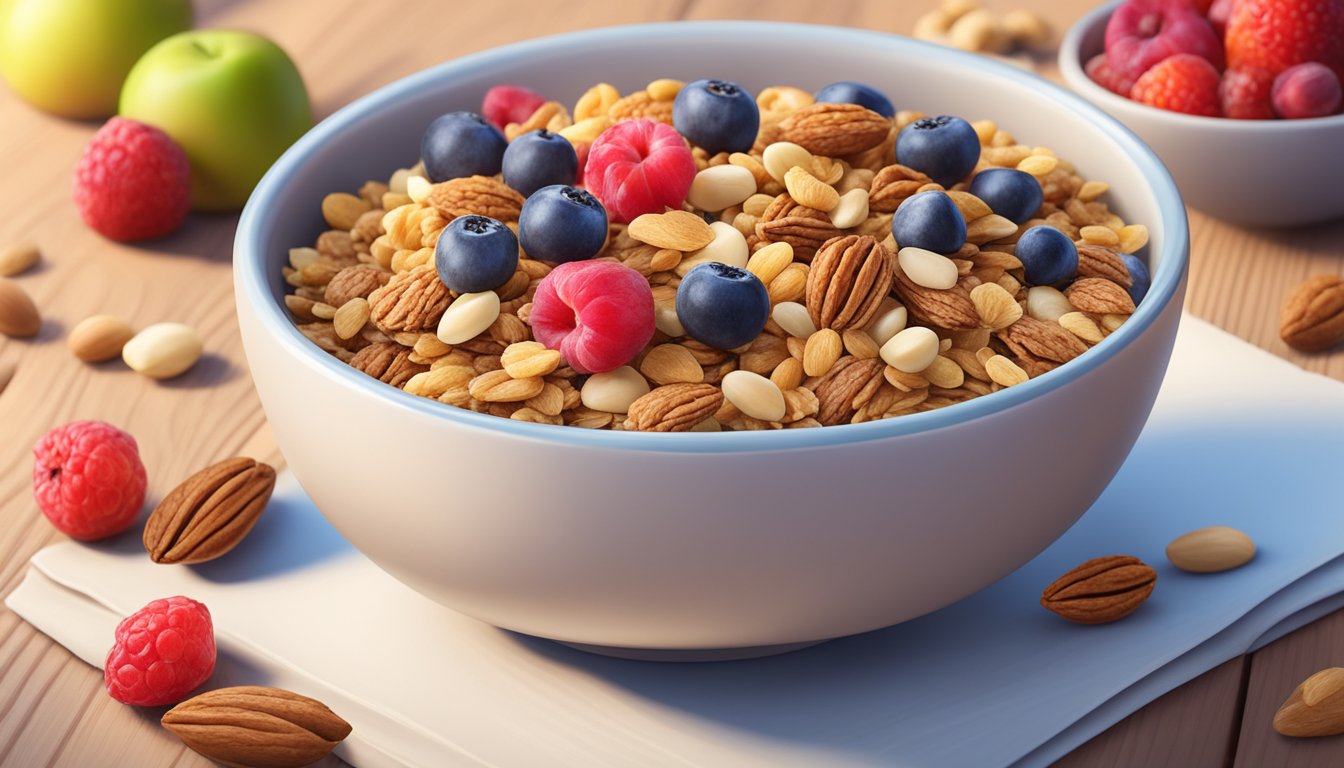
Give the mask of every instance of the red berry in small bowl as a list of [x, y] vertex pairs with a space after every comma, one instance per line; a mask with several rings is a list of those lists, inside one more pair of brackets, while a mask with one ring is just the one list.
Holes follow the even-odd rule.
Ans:
[[1135, 81], [1152, 67], [1173, 55], [1189, 54], [1203, 58], [1217, 70], [1223, 67], [1223, 49], [1209, 22], [1186, 0], [1130, 0], [1117, 7], [1106, 27], [1105, 48], [1108, 66], [1120, 81]]
[[150, 125], [114, 116], [94, 134], [76, 166], [73, 187], [73, 200], [85, 224], [109, 239], [126, 242], [145, 240], [165, 236], [178, 228], [190, 210], [190, 166], [186, 154], [166, 133]]
[[1219, 89], [1220, 104], [1223, 115], [1228, 118], [1261, 120], [1275, 118], [1271, 100], [1271, 87], [1274, 80], [1272, 73], [1260, 67], [1247, 66], [1239, 68], [1229, 68], [1223, 74]]
[[612, 370], [628, 363], [648, 344], [654, 333], [654, 304], [650, 285], [638, 271], [620, 264], [601, 261], [577, 261], [559, 264], [541, 281], [536, 290], [529, 320], [535, 338], [549, 348], [559, 350], [567, 364], [580, 373], [598, 373]]
[[114, 644], [107, 657], [104, 671], [106, 688], [110, 696], [120, 702], [137, 706], [164, 706], [178, 703], [213, 674], [217, 656], [211, 614], [204, 604], [186, 597], [176, 596], [153, 601], [123, 620], [116, 629]]
[[1339, 110], [1341, 103], [1341, 83], [1333, 71], [1321, 63], [1309, 62], [1287, 68], [1274, 79], [1271, 94], [1273, 109], [1281, 117], [1291, 119], [1321, 117], [1333, 114]]
[[1221, 115], [1219, 99], [1220, 76], [1217, 70], [1204, 58], [1191, 54], [1177, 54], [1164, 60], [1144, 73], [1136, 82], [1129, 96], [1135, 101], [1163, 109], [1195, 115], [1217, 117]]
[[33, 485], [35, 498], [40, 509], [55, 527], [75, 539], [90, 541], [106, 538], [125, 531], [135, 520], [144, 502], [146, 487], [146, 473], [133, 437], [107, 423], [96, 421], [78, 421], [50, 430], [34, 447]]
[[618, 122], [599, 135], [591, 145], [583, 172], [584, 184], [604, 205], [612, 221], [626, 223], [645, 213], [661, 213], [668, 208], [680, 208], [696, 175], [695, 161], [685, 141], [673, 126], [646, 119], [635, 119]]

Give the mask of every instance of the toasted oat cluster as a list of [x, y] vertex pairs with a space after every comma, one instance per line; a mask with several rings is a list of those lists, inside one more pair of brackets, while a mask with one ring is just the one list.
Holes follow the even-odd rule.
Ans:
[[[1136, 254], [1148, 243], [1145, 225], [1125, 223], [1102, 202], [1108, 184], [1084, 178], [1047, 148], [1026, 145], [993, 123], [869, 107], [867, 92], [838, 83], [818, 93], [841, 93], [832, 103], [792, 87], [769, 87], [755, 96], [754, 142], [712, 153], [696, 142], [733, 147], [732, 131], [696, 112], [717, 102], [682, 98], [696, 83], [660, 80], [624, 97], [606, 83], [586, 91], [571, 111], [549, 100], [497, 131], [505, 144], [530, 136], [548, 153], [557, 133], [572, 145], [580, 164], [568, 201], [600, 200], [608, 217], [605, 240], [595, 252], [543, 261], [527, 255], [565, 253], [531, 231], [523, 208], [551, 187], [526, 196], [504, 182], [523, 177], [519, 169], [444, 177], [444, 161], [425, 161], [349, 193], [333, 192], [320, 205], [329, 228], [309, 247], [292, 248], [284, 276], [295, 291], [284, 300], [299, 329], [321, 349], [386, 384], [452, 406], [522, 421], [603, 429], [654, 431], [713, 431], [802, 428], [866, 422], [945, 407], [1025, 382], [1084, 354], [1127, 320], [1148, 287], [1148, 271]], [[593, 170], [605, 136], [627, 122], [650, 137], [646, 156], [675, 167], [680, 140], [665, 154], [657, 143], [671, 125], [686, 139], [688, 188], [673, 189], [674, 206], [616, 198], [608, 166]], [[635, 356], [582, 347], [554, 325], [612, 322], [613, 313], [590, 315], [566, 298], [584, 278], [634, 297], [617, 330]], [[477, 263], [443, 253], [440, 234], [463, 217], [455, 237], [506, 244], [504, 251], [483, 249]], [[453, 291], [448, 283], [488, 280], [498, 274], [489, 290]], [[499, 123], [502, 108], [488, 97], [483, 112]], [[515, 267], [507, 235], [521, 239]], [[595, 261], [625, 268], [591, 269]], [[546, 205], [568, 204], [555, 193]]]

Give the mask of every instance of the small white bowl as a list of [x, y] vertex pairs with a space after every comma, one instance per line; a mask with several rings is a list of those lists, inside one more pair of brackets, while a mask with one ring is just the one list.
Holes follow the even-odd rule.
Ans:
[[1058, 60], [1061, 73], [1071, 88], [1124, 123], [1148, 143], [1168, 167], [1188, 206], [1239, 225], [1283, 227], [1321, 223], [1344, 216], [1344, 115], [1298, 120], [1241, 120], [1195, 116], [1154, 108], [1122, 97], [1094, 82], [1083, 69], [1089, 59], [1103, 50], [1106, 24], [1119, 1], [1094, 9], [1071, 27], [1061, 43]]
[[[261, 181], [241, 217], [235, 248], [236, 295], [242, 336], [259, 396], [290, 468], [323, 513], [362, 552], [398, 579], [450, 607], [498, 626], [587, 646], [659, 650], [659, 657], [687, 658], [678, 652], [731, 648], [721, 655], [754, 655], [891, 625], [945, 606], [1008, 574], [1049, 545], [1093, 503], [1126, 458], [1154, 403], [1180, 318], [1189, 246], [1184, 206], [1159, 160], [1127, 130], [1082, 99], [1033, 75], [980, 57], [890, 35], [808, 25], [726, 22], [661, 24], [593, 30], [525, 43], [454, 60], [383, 88], [338, 111], [294, 145]], [[1108, 201], [1128, 220], [1148, 225], [1152, 288], [1131, 319], [1084, 356], [1026, 383], [944, 409], [863, 424], [769, 432], [651, 434], [529, 424], [450, 407], [384, 385], [321, 351], [297, 331], [284, 308], [281, 270], [288, 248], [310, 242], [323, 229], [318, 204], [329, 191], [350, 189], [414, 161], [425, 124], [444, 111], [477, 108], [487, 87], [519, 82], [570, 104], [592, 83], [608, 80], [628, 92], [660, 77], [694, 78], [731, 77], [750, 90], [790, 83], [811, 90], [837, 80], [861, 79], [886, 91], [900, 107], [997, 120], [1005, 130], [1075, 161], [1086, 174], [1112, 183]]]

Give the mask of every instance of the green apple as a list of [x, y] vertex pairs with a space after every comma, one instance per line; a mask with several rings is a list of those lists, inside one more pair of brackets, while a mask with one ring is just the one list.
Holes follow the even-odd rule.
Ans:
[[0, 0], [0, 73], [19, 96], [40, 109], [58, 115], [80, 119], [104, 117], [115, 113], [123, 79], [137, 59], [156, 42], [193, 26], [193, 14], [190, 0]]
[[120, 99], [119, 115], [160, 127], [183, 148], [191, 164], [192, 208], [205, 211], [223, 211], [240, 209], [263, 174], [286, 149], [312, 126], [312, 115], [305, 86], [293, 62], [277, 44], [255, 34], [240, 31], [200, 30], [179, 33], [156, 44], [139, 59], [125, 80]]

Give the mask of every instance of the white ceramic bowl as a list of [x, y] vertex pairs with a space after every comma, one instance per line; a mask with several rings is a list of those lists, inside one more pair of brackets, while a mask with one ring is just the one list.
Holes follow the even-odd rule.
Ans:
[[[630, 649], [725, 649], [744, 655], [886, 627], [945, 606], [1006, 575], [1050, 544], [1090, 506], [1127, 456], [1150, 410], [1171, 350], [1182, 301], [1188, 244], [1184, 207], [1160, 163], [1132, 134], [1083, 100], [1038, 78], [985, 59], [898, 37], [861, 31], [786, 24], [678, 23], [603, 29], [538, 40], [451, 61], [378, 90], [325, 120], [281, 158], [257, 188], [240, 221], [235, 250], [236, 295], [243, 339], [259, 395], [289, 467], [327, 517], [360, 550], [402, 582], [453, 608], [498, 626], [571, 643]], [[668, 434], [605, 432], [515, 422], [448, 407], [388, 387], [324, 354], [297, 332], [283, 307], [280, 269], [289, 247], [309, 243], [321, 229], [320, 198], [414, 161], [422, 128], [442, 111], [475, 108], [491, 84], [522, 83], [570, 103], [591, 83], [609, 81], [626, 90], [666, 77], [731, 77], [753, 90], [778, 83], [814, 89], [834, 80], [860, 79], [886, 90], [900, 107], [997, 119], [1005, 129], [1075, 160], [1089, 176], [1110, 181], [1115, 208], [1151, 231], [1152, 289], [1130, 322], [1079, 360], [1020, 386], [943, 410], [866, 424], [768, 433]]]
[[1083, 68], [1088, 59], [1103, 50], [1106, 23], [1118, 2], [1113, 2], [1092, 11], [1071, 27], [1061, 43], [1058, 60], [1062, 76], [1075, 91], [1105, 110], [1141, 136], [1166, 164], [1188, 205], [1198, 210], [1241, 225], [1281, 227], [1321, 223], [1344, 215], [1344, 115], [1302, 120], [1239, 120], [1195, 116], [1154, 108], [1119, 96], [1091, 80]]

